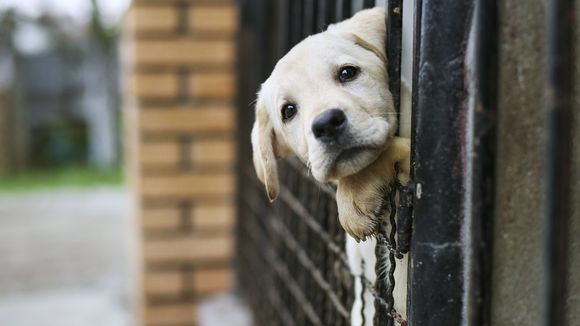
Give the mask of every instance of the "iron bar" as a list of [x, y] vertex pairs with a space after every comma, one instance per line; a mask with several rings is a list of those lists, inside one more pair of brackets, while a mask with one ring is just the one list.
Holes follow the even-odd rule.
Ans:
[[[375, 269], [377, 276], [376, 281], [374, 286], [377, 296], [374, 303], [375, 307], [375, 312], [374, 325], [379, 326], [390, 326], [395, 322], [391, 316], [394, 304], [393, 292], [395, 285], [395, 280], [393, 274], [396, 268], [396, 261], [395, 257], [396, 251], [396, 206], [395, 199], [396, 187], [392, 184], [385, 187], [385, 199], [388, 204], [384, 211], [385, 216], [379, 226], [375, 251], [376, 259]], [[387, 8], [387, 13], [385, 19], [386, 29], [385, 42], [387, 58], [387, 68], [389, 76], [389, 89], [393, 97], [396, 112], [399, 112], [400, 97], [401, 67], [402, 7], [402, 1], [399, 0], [389, 1]], [[386, 274], [381, 273], [383, 266], [389, 266]], [[382, 305], [381, 301], [386, 302], [386, 306]]]
[[[277, 8], [277, 46], [277, 50], [276, 57], [279, 59], [288, 51], [291, 46], [291, 39], [290, 18], [289, 14], [291, 6], [291, 0], [276, 0]], [[269, 26], [262, 27], [266, 29], [274, 27], [275, 26], [271, 25]], [[268, 15], [268, 12], [263, 14]]]
[[572, 135], [572, 124], [574, 116], [573, 100], [574, 42], [573, 34], [575, 9], [573, 0], [553, 0], [546, 2], [546, 89], [545, 96], [547, 140], [545, 153], [547, 162], [545, 187], [546, 201], [544, 219], [544, 225], [545, 235], [544, 239], [543, 296], [541, 301], [542, 313], [542, 325], [566, 325], [566, 307], [568, 251], [569, 239], [568, 230], [571, 211], [570, 207]]
[[351, 8], [352, 10], [351, 1], [349, 0], [337, 0], [335, 3], [335, 21], [333, 22], [338, 22], [345, 19], [349, 18], [351, 15]]
[[304, 11], [303, 32], [303, 37], [308, 36], [317, 33], [316, 28], [317, 11], [318, 7], [317, 5], [317, 1], [313, 0], [303, 0]]
[[375, 6], [376, 1], [374, 0], [364, 0], [363, 3], [363, 8], [371, 8]]
[[422, 0], [416, 3], [415, 24], [415, 49], [413, 93], [413, 179], [416, 183], [411, 252], [409, 295], [409, 321], [411, 325], [481, 325], [485, 318], [482, 289], [489, 276], [490, 257], [485, 253], [490, 251], [488, 240], [493, 211], [495, 142], [495, 92], [493, 88], [495, 77], [494, 67], [496, 40], [492, 24], [495, 17], [495, 2]]
[[401, 58], [402, 26], [403, 8], [401, 0], [388, 0], [386, 24], [387, 26], [386, 41], [387, 56], [388, 62], [389, 84], [389, 88], [393, 96], [394, 107], [397, 113], [400, 111], [400, 96], [401, 74]]
[[495, 162], [497, 155], [496, 145], [497, 125], [497, 99], [498, 57], [497, 6], [496, 1], [476, 1], [474, 9], [474, 21], [472, 27], [474, 31], [472, 42], [472, 67], [469, 78], [470, 90], [470, 109], [473, 119], [472, 150], [473, 154], [470, 158], [472, 174], [471, 179], [467, 182], [471, 195], [471, 211], [466, 217], [468, 239], [472, 239], [465, 244], [465, 250], [471, 258], [466, 265], [466, 275], [469, 275], [465, 292], [465, 317], [469, 325], [491, 325], [492, 258], [495, 203], [495, 181], [496, 173]]
[[289, 48], [284, 52], [288, 52], [287, 51], [302, 40], [304, 31], [303, 27], [304, 13], [304, 5], [303, 0], [293, 0], [289, 2], [290, 10], [286, 13], [289, 17], [288, 21], [289, 35]]

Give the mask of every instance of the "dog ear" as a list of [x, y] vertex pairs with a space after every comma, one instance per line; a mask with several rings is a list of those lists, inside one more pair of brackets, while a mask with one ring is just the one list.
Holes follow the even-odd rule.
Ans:
[[270, 201], [276, 200], [279, 192], [279, 183], [276, 160], [282, 157], [279, 150], [277, 150], [278, 146], [272, 124], [262, 103], [259, 99], [256, 108], [256, 118], [251, 135], [253, 154], [253, 162], [257, 175], [261, 182], [265, 185], [267, 194]]
[[387, 12], [386, 8], [380, 7], [375, 7], [375, 8], [363, 10], [357, 13], [351, 18], [339, 23], [329, 26], [328, 31], [333, 32], [343, 33], [353, 39], [353, 41], [362, 47], [373, 52], [382, 60], [386, 63], [386, 50], [385, 46], [386, 36], [386, 20]]

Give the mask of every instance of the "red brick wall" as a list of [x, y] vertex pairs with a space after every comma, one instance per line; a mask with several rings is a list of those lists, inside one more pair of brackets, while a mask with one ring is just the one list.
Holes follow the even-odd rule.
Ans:
[[134, 189], [138, 195], [141, 239], [143, 316], [145, 325], [196, 325], [196, 305], [205, 297], [228, 290], [231, 285], [232, 230], [234, 222], [233, 194], [234, 190], [234, 117], [233, 97], [235, 91], [234, 76], [235, 35], [237, 27], [237, 11], [233, 1], [157, 0], [135, 0], [130, 15], [131, 52], [133, 68], [129, 79], [135, 103], [127, 112], [129, 138], [128, 153]]

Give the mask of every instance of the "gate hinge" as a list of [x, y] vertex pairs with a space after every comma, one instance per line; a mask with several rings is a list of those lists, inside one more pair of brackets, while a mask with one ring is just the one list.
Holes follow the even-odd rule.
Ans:
[[397, 251], [404, 254], [409, 252], [412, 230], [412, 211], [414, 198], [417, 188], [417, 183], [411, 181], [406, 185], [399, 187], [399, 203], [397, 211]]

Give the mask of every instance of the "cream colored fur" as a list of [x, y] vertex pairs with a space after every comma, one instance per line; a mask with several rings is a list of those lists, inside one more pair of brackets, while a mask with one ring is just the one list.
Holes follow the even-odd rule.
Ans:
[[[252, 132], [253, 159], [258, 177], [265, 185], [269, 199], [274, 200], [279, 192], [279, 185], [276, 160], [290, 154], [298, 156], [309, 168], [315, 178], [321, 182], [335, 181], [338, 185], [336, 194], [340, 223], [350, 236], [346, 243], [351, 268], [355, 274], [364, 276], [372, 281], [376, 279], [374, 268], [374, 236], [383, 200], [382, 187], [397, 177], [403, 182], [408, 181], [410, 148], [409, 140], [393, 136], [397, 127], [397, 119], [389, 89], [385, 48], [385, 8], [375, 8], [358, 12], [353, 18], [329, 27], [327, 31], [308, 37], [293, 48], [277, 64], [270, 77], [261, 85], [256, 106], [256, 120]], [[326, 146], [314, 137], [311, 126], [315, 117], [330, 108], [339, 108], [345, 113], [348, 123], [348, 137], [342, 140], [340, 148]], [[406, 308], [406, 259], [400, 261], [396, 276], [397, 280], [395, 307], [404, 317]], [[341, 84], [335, 76], [343, 65], [353, 65], [361, 69], [358, 75], [354, 80]], [[281, 107], [286, 103], [296, 104], [298, 113], [291, 120], [284, 122], [281, 116]], [[367, 292], [367, 299], [366, 324], [371, 325], [374, 312], [371, 295]], [[360, 300], [356, 300], [351, 318], [353, 325], [360, 325]], [[356, 284], [356, 297], [360, 299], [361, 283], [357, 277]], [[341, 160], [341, 154], [356, 149], [353, 155]], [[397, 176], [395, 172], [395, 163], [400, 167], [401, 175]], [[366, 269], [360, 268], [364, 260]]]

